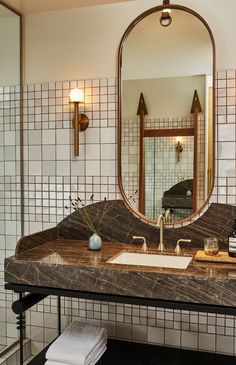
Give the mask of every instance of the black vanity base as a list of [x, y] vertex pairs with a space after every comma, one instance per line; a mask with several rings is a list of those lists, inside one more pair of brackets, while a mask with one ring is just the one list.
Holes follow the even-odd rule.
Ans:
[[[214, 365], [235, 365], [235, 357], [223, 355], [178, 349], [157, 346], [124, 341], [116, 340], [108, 340], [108, 349], [96, 365], [171, 365], [197, 365], [201, 364]], [[34, 358], [28, 365], [41, 365], [45, 364], [45, 355], [47, 348]]]
[[[221, 313], [235, 315], [236, 311], [236, 307], [217, 306], [198, 304], [200, 303], [186, 303], [171, 301], [165, 301], [147, 298], [140, 298], [120, 296], [108, 294], [73, 291], [64, 289], [40, 287], [25, 285], [6, 283], [5, 288], [13, 291], [19, 294], [19, 299], [13, 303], [12, 308], [17, 316], [18, 322], [17, 322], [20, 333], [20, 365], [23, 365], [23, 346], [25, 322], [25, 312], [48, 295], [53, 295], [57, 296], [58, 312], [58, 335], [61, 335], [61, 296], [96, 300], [120, 303], [124, 303], [176, 309], [193, 310], [197, 310], [201, 312]], [[231, 356], [177, 349], [117, 340], [109, 340], [108, 345], [108, 349], [97, 364], [100, 365], [190, 365], [198, 365], [202, 362], [203, 365], [235, 365], [235, 357]], [[33, 359], [29, 363], [29, 365], [44, 365], [46, 361], [45, 358], [46, 348]], [[22, 293], [30, 293], [25, 296]]]

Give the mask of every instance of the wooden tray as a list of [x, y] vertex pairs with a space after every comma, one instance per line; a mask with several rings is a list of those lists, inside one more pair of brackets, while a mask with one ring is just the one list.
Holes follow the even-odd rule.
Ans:
[[236, 258], [233, 258], [228, 255], [228, 252], [219, 252], [218, 255], [210, 256], [211, 255], [206, 255], [204, 251], [197, 251], [197, 252], [195, 256], [195, 260], [198, 261], [218, 262], [223, 263], [232, 263], [236, 264]]

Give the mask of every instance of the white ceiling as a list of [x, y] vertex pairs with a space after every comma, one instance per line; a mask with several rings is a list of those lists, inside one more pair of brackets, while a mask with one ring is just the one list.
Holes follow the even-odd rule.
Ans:
[[96, 5], [109, 4], [128, 1], [134, 1], [132, 0], [4, 0], [5, 3], [13, 8], [22, 14], [38, 13], [43, 12], [53, 11], [66, 9], [82, 7]]

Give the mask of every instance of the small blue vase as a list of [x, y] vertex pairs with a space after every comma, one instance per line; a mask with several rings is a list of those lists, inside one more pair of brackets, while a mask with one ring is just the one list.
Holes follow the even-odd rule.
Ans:
[[91, 250], [96, 251], [101, 249], [102, 245], [102, 241], [100, 237], [99, 235], [98, 237], [98, 235], [94, 233], [89, 239], [88, 246], [89, 250]]

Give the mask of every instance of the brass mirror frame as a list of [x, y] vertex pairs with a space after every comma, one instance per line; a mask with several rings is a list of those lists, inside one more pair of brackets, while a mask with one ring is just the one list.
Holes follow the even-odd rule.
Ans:
[[[122, 167], [121, 165], [122, 161], [121, 154], [122, 150], [121, 143], [121, 137], [122, 125], [121, 114], [122, 86], [122, 78], [121, 80], [122, 72], [122, 57], [123, 47], [129, 35], [138, 23], [148, 16], [156, 12], [160, 12], [167, 8], [167, 5], [161, 5], [149, 9], [138, 16], [133, 21], [128, 27], [123, 35], [119, 46], [118, 57], [118, 126], [117, 128], [118, 136], [117, 140], [118, 144], [118, 183], [121, 194], [125, 205], [135, 216], [139, 218], [143, 221], [147, 223], [152, 225], [156, 225], [157, 221], [152, 220], [143, 214], [133, 207], [125, 193], [122, 181]], [[211, 29], [208, 24], [198, 13], [191, 9], [187, 7], [180, 5], [172, 4], [168, 4], [168, 9], [174, 9], [183, 11], [191, 14], [196, 17], [201, 21], [208, 31], [212, 44], [212, 70], [213, 82], [212, 109], [213, 123], [213, 151], [212, 156], [213, 160], [212, 173], [212, 185], [210, 191], [206, 200], [202, 206], [190, 216], [183, 220], [170, 223], [166, 224], [166, 226], [173, 227], [180, 224], [184, 223], [189, 222], [196, 216], [205, 208], [208, 203], [213, 191], [215, 179], [215, 89], [216, 81], [215, 83], [216, 59], [216, 50], [214, 37]]]

